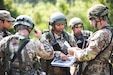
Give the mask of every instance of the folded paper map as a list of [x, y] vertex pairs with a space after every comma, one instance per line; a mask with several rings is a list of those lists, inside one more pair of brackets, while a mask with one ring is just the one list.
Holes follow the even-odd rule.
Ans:
[[64, 67], [70, 67], [72, 64], [73, 66], [73, 64], [76, 60], [74, 56], [67, 57], [70, 59], [65, 60], [65, 61], [59, 58], [60, 57], [55, 57], [51, 63], [51, 65], [55, 66]]

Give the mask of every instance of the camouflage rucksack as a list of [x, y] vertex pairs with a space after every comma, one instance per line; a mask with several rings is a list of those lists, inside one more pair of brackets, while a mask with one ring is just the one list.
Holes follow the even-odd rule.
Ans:
[[[25, 37], [17, 35], [12, 35], [7, 37], [3, 40], [0, 41], [4, 42], [4, 45], [6, 42], [6, 46], [4, 52], [5, 55], [4, 56], [2, 64], [0, 67], [2, 72], [1, 73], [0, 75], [4, 74], [2, 73], [8, 73], [6, 74], [10, 75], [11, 65], [11, 64], [14, 60], [15, 59], [11, 58], [11, 54], [12, 55], [10, 51], [9, 50], [9, 44], [11, 39], [19, 39], [20, 41], [20, 45], [17, 51], [20, 52], [21, 52], [22, 48], [29, 42], [29, 39]], [[22, 67], [22, 65], [19, 66]]]
[[[8, 43], [5, 45], [7, 45], [4, 51], [5, 51], [5, 55], [4, 59], [3, 63], [4, 62], [2, 66], [1, 67], [2, 74], [0, 72], [0, 75], [4, 75], [3, 73], [5, 72], [6, 73], [9, 75], [12, 75], [12, 71], [13, 67], [12, 69], [12, 64], [16, 58], [18, 59], [19, 67], [19, 72], [20, 70], [19, 74], [21, 75], [25, 75], [23, 72], [23, 68], [22, 63], [23, 62], [21, 56], [21, 51], [30, 40], [29, 38], [24, 36], [18, 35], [14, 35], [7, 37], [7, 40], [4, 40]], [[26, 59], [25, 58], [25, 63], [26, 65], [26, 61], [27, 59], [30, 64], [32, 68], [31, 74], [29, 71], [26, 75], [38, 75], [39, 75], [43, 72], [41, 68], [40, 62], [37, 60], [39, 58], [35, 57], [33, 59], [33, 63], [31, 62], [26, 50], [24, 51], [24, 55]], [[10, 51], [9, 50], [9, 44], [11, 39], [16, 39], [20, 40], [18, 50], [14, 52], [14, 56], [11, 58], [11, 54], [12, 55]], [[15, 75], [14, 73], [13, 75]]]

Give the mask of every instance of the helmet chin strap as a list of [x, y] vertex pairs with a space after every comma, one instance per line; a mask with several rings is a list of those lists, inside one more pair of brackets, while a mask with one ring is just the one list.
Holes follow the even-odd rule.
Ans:
[[30, 33], [32, 29], [27, 29], [29, 28], [25, 29]]
[[97, 28], [98, 22], [102, 22], [101, 21], [99, 17], [99, 21], [97, 21], [94, 17], [95, 28], [99, 29]]
[[97, 22], [95, 18], [94, 20], [95, 28], [97, 28]]
[[55, 25], [53, 23], [52, 28], [53, 32], [55, 29]]
[[60, 31], [56, 30], [55, 26], [53, 24], [52, 29], [52, 31], [56, 33], [63, 33]]

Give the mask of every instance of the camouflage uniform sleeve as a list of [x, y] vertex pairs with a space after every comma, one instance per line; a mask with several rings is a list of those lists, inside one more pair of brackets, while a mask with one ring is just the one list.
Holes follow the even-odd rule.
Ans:
[[[46, 35], [49, 35], [46, 33], [44, 33], [41, 38], [40, 41], [40, 42], [44, 44], [48, 44], [50, 39], [50, 37]], [[61, 53], [61, 51], [54, 51], [54, 55], [55, 57], [59, 57]], [[52, 45], [51, 47], [53, 48]]]
[[69, 42], [72, 48], [73, 47], [77, 47], [77, 44], [74, 38], [73, 34], [70, 34], [67, 32], [69, 36]]
[[77, 44], [74, 38], [74, 35], [73, 37], [70, 33], [69, 36], [69, 41], [72, 47], [77, 47]]
[[0, 57], [4, 57], [4, 50], [7, 45], [7, 42], [6, 44], [8, 37], [6, 37], [4, 38], [0, 41]]
[[48, 60], [53, 58], [54, 54], [53, 53], [53, 49], [50, 44], [46, 43], [43, 44], [39, 41], [34, 40], [30, 40], [29, 44], [28, 42], [28, 47], [35, 52], [36, 56], [39, 56], [44, 59]]
[[98, 31], [91, 36], [89, 42], [89, 46], [88, 47], [84, 49], [74, 48], [73, 51], [74, 49], [74, 53], [75, 57], [79, 60], [77, 61], [86, 61], [94, 59], [98, 53], [102, 50], [109, 44], [111, 36], [111, 32], [109, 31], [105, 32], [107, 31], [98, 30], [100, 31]]
[[46, 38], [47, 34], [48, 33], [44, 33], [40, 39], [40, 42], [43, 43], [48, 43], [49, 41], [50, 40]]
[[1, 41], [3, 37], [3, 33], [1, 32], [0, 32], [0, 39]]

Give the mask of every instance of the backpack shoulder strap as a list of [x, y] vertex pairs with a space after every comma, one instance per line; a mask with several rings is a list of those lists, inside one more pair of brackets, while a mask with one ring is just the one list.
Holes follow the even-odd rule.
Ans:
[[[17, 35], [12, 35], [7, 41], [7, 46], [4, 51], [5, 51], [5, 58], [6, 70], [5, 71], [9, 74], [11, 72], [9, 72], [11, 69], [11, 64], [19, 54], [24, 47], [29, 41], [29, 39], [25, 37]], [[21, 40], [20, 41], [19, 45], [20, 43], [20, 45], [16, 53], [15, 52], [13, 58], [10, 58], [11, 54], [10, 50], [9, 49], [10, 40], [14, 38], [17, 39]], [[22, 58], [18, 58], [20, 59]], [[18, 55], [17, 56], [17, 54], [18, 54]], [[21, 60], [19, 60], [19, 61], [20, 61]], [[19, 62], [19, 64], [20, 64], [20, 63]]]
[[70, 43], [69, 40], [69, 34], [67, 32], [63, 31], [63, 36], [68, 43]]

